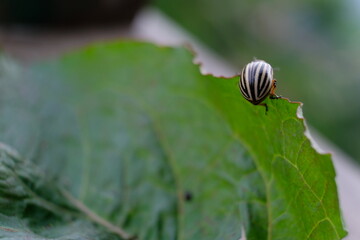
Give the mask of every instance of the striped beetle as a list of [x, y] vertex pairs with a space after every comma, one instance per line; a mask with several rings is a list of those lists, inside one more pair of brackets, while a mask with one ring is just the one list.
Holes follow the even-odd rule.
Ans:
[[268, 108], [266, 103], [261, 103], [269, 94], [271, 99], [276, 99], [281, 97], [275, 94], [276, 85], [276, 81], [273, 77], [273, 70], [271, 65], [262, 60], [254, 60], [246, 65], [242, 71], [239, 81], [239, 87], [242, 94], [244, 98], [250, 102], [255, 105], [261, 105], [265, 106], [267, 112]]

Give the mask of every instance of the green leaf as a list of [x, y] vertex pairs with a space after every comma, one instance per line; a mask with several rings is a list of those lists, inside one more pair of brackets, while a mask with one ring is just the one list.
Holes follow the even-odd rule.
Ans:
[[[50, 181], [46, 178], [45, 174], [38, 169], [29, 161], [24, 161], [15, 150], [5, 144], [0, 144], [0, 189], [1, 193], [0, 198], [0, 233], [1, 239], [67, 239], [72, 240], [89, 239], [113, 239], [109, 235], [94, 228], [93, 224], [80, 218], [80, 213], [64, 198], [61, 190], [56, 183]], [[62, 237], [66, 234], [66, 238]]]
[[[140, 239], [205, 239], [238, 240], [244, 234], [249, 239], [340, 239], [345, 236], [339, 210], [334, 171], [330, 156], [317, 154], [304, 134], [305, 128], [303, 119], [296, 117], [300, 104], [283, 99], [267, 100], [269, 111], [260, 106], [253, 106], [242, 98], [236, 84], [237, 78], [226, 79], [200, 75], [198, 66], [192, 64], [193, 57], [186, 49], [158, 47], [148, 43], [120, 42], [93, 46], [68, 55], [60, 59], [38, 65], [23, 73], [5, 61], [1, 64], [2, 72], [0, 94], [0, 141], [18, 150], [19, 165], [14, 166], [10, 172], [20, 177], [25, 168], [32, 171], [29, 183], [40, 198], [55, 207], [68, 209], [60, 213], [52, 208], [20, 198], [13, 202], [7, 192], [22, 184], [15, 182], [10, 186], [6, 177], [0, 189], [3, 194], [0, 201], [10, 207], [0, 209], [0, 236], [10, 236], [17, 233], [6, 231], [15, 222], [18, 231], [49, 237], [39, 229], [53, 230], [67, 239], [75, 239], [71, 234], [86, 234], [77, 224], [84, 224], [84, 229], [92, 229], [95, 239], [110, 239], [106, 232], [118, 233], [120, 228]], [[0, 161], [1, 168], [6, 167], [7, 156]], [[20, 194], [29, 194], [21, 189]], [[31, 167], [20, 167], [32, 163]]]

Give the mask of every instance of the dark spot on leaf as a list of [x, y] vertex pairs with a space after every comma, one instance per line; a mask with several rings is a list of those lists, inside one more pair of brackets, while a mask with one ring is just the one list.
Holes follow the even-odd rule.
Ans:
[[185, 191], [184, 196], [184, 200], [187, 202], [189, 202], [193, 200], [193, 196], [192, 192], [189, 191]]

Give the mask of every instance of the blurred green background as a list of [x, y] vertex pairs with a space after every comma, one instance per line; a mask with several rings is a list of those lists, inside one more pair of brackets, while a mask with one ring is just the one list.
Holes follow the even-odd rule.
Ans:
[[358, 98], [360, 90], [360, 2], [354, 1], [318, 0], [302, 0], [294, 1], [280, 0], [268, 1], [264, 0], [250, 1], [224, 0], [220, 1], [210, 0], [155, 0], [153, 4], [208, 46], [225, 57], [240, 70], [247, 63], [251, 61], [254, 57], [268, 61], [275, 68], [275, 77], [278, 81], [278, 88], [277, 93], [293, 100], [304, 102], [304, 114], [310, 124], [339, 146], [360, 163], [360, 102]]
[[128, 24], [140, 8], [147, 4], [159, 9], [197, 38], [204, 44], [223, 56], [240, 70], [255, 57], [269, 62], [275, 68], [275, 76], [278, 81], [277, 93], [296, 101], [304, 102], [304, 114], [309, 123], [360, 163], [360, 103], [358, 97], [360, 90], [360, 1], [352, 0], [341, 1], [331, 0], [299, 0], [295, 1], [277, 0], [270, 1], [262, 0], [251, 1], [225, 0], [220, 1], [208, 0], [83, 0], [76, 1], [63, 0], [0, 0], [0, 25], [7, 27], [15, 24], [70, 28], [93, 24], [102, 26], [117, 23]]

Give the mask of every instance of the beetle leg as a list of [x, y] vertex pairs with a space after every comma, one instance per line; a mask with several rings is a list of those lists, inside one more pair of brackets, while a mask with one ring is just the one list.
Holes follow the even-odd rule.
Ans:
[[276, 79], [273, 79], [272, 82], [272, 86], [270, 90], [270, 99], [275, 99], [282, 98], [282, 96], [279, 96], [275, 94], [276, 86]]
[[265, 114], [266, 113], [268, 112], [268, 107], [266, 103], [261, 103], [257, 105], [259, 105], [264, 106], [266, 110]]

